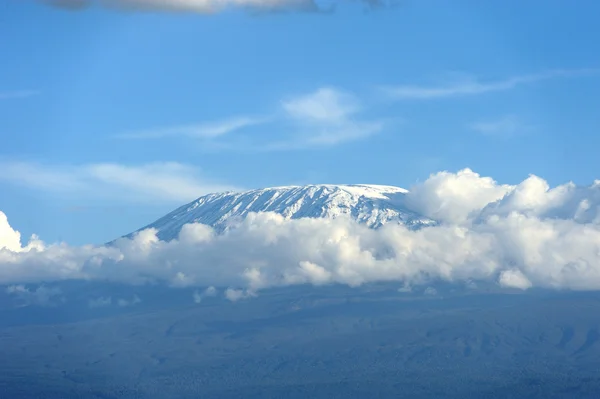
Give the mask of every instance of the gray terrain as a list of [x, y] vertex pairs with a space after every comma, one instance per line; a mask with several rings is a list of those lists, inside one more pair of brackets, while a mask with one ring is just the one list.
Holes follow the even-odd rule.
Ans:
[[[232, 303], [219, 294], [194, 304], [191, 289], [175, 290], [159, 286], [131, 287], [93, 283], [60, 283], [61, 293], [42, 304], [26, 303], [4, 293], [0, 302], [0, 398], [347, 398], [384, 397], [419, 398], [596, 398], [600, 393], [600, 293], [546, 292], [501, 292], [492, 286], [474, 289], [441, 284], [427, 291], [399, 292], [397, 286], [373, 285], [356, 288], [333, 286], [319, 288], [299, 287], [265, 291], [258, 296]], [[137, 303], [91, 307], [88, 298], [110, 291], [116, 297], [138, 297]]]

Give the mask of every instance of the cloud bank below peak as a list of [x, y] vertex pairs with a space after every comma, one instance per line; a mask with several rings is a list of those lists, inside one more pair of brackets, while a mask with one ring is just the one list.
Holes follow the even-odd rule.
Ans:
[[[173, 287], [224, 287], [225, 296], [233, 301], [249, 298], [268, 288], [304, 284], [320, 285], [339, 284], [354, 286], [374, 282], [397, 282], [400, 288], [437, 282], [494, 282], [502, 287], [517, 289], [537, 287], [559, 289], [600, 290], [600, 181], [584, 187], [569, 183], [551, 188], [541, 177], [531, 176], [516, 185], [505, 185], [466, 169], [456, 173], [440, 172], [412, 188], [407, 195], [409, 205], [426, 216], [439, 219], [439, 225], [413, 230], [401, 225], [386, 225], [376, 231], [346, 218], [288, 220], [274, 213], [254, 213], [221, 235], [208, 226], [195, 223], [185, 225], [176, 239], [167, 242], [159, 240], [155, 229], [147, 229], [130, 238], [117, 239], [112, 246], [89, 246], [74, 247], [64, 244], [45, 244], [35, 236], [26, 244], [21, 244], [18, 232], [11, 227], [3, 213], [0, 218], [0, 284], [36, 283], [75, 279], [111, 281], [132, 284], [162, 282]], [[198, 291], [195, 300], [200, 302], [209, 292]]]

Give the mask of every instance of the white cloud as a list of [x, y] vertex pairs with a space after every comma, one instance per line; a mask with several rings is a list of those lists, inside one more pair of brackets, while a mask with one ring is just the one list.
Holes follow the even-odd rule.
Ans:
[[308, 122], [324, 123], [344, 123], [351, 115], [359, 110], [359, 106], [356, 99], [351, 95], [334, 89], [325, 87], [327, 88], [321, 88], [312, 93], [288, 100], [283, 102], [283, 109], [291, 116], [297, 119]]
[[194, 303], [201, 303], [203, 298], [201, 294], [196, 290], [197, 291], [194, 291], [192, 298], [193, 296]]
[[258, 125], [266, 122], [267, 118], [245, 117], [234, 117], [224, 120], [208, 123], [176, 126], [154, 129], [124, 133], [116, 136], [119, 138], [128, 139], [155, 139], [182, 136], [190, 138], [209, 140], [218, 138], [248, 127]]
[[[336, 283], [356, 286], [370, 282], [396, 282], [405, 287], [427, 287], [440, 280], [472, 286], [480, 281], [494, 281], [500, 286], [524, 289], [535, 287], [566, 289], [600, 289], [600, 181], [583, 188], [569, 183], [552, 188], [543, 179], [533, 176], [516, 185], [503, 185], [466, 169], [457, 173], [441, 172], [413, 188], [407, 196], [408, 207], [441, 221], [438, 225], [415, 230], [388, 224], [375, 231], [346, 218], [285, 220], [282, 216], [270, 213], [251, 214], [238, 225], [222, 234], [215, 233], [210, 227], [196, 224], [187, 225], [177, 239], [167, 242], [158, 239], [154, 229], [144, 230], [130, 239], [118, 239], [112, 247], [53, 245], [43, 244], [36, 237], [30, 245], [15, 244], [16, 233], [6, 223], [0, 253], [0, 283], [11, 285], [72, 279], [99, 280], [136, 284], [163, 282], [169, 284], [185, 275], [187, 285], [229, 287], [224, 296], [233, 301], [257, 295], [265, 288], [301, 284], [323, 285]], [[196, 291], [200, 300], [209, 292]]]
[[513, 115], [507, 115], [495, 120], [480, 121], [469, 124], [469, 128], [486, 136], [501, 137], [509, 137], [528, 132], [532, 130], [532, 126], [523, 123], [520, 119]]
[[[184, 137], [188, 139], [201, 140], [203, 148], [213, 150], [274, 151], [293, 150], [332, 146], [369, 137], [382, 131], [384, 127], [384, 120], [367, 120], [359, 117], [363, 109], [357, 97], [350, 93], [331, 87], [322, 87], [310, 92], [288, 98], [280, 103], [279, 108], [275, 110], [267, 117], [233, 117], [222, 121], [129, 132], [115, 136], [124, 139], [153, 139], [177, 137]], [[247, 128], [268, 123], [264, 128], [268, 135], [254, 134], [246, 136], [232, 134]]]
[[93, 308], [106, 307], [112, 305], [112, 297], [108, 296], [110, 297], [99, 297], [94, 299], [90, 299], [88, 303], [89, 308]]
[[18, 99], [22, 99], [27, 98], [38, 95], [39, 93], [38, 91], [32, 90], [19, 90], [15, 91], [3, 91], [5, 92], [0, 91], [0, 100]]
[[398, 99], [419, 99], [423, 100], [484, 94], [486, 93], [510, 90], [522, 85], [553, 79], [581, 77], [591, 75], [596, 75], [600, 73], [600, 69], [589, 69], [575, 69], [567, 70], [563, 69], [546, 71], [534, 74], [515, 76], [507, 78], [503, 80], [491, 81], [480, 81], [476, 79], [463, 80], [461, 82], [439, 86], [423, 86], [409, 85], [391, 86], [383, 88], [383, 91], [391, 97]]
[[404, 283], [404, 285], [397, 290], [398, 292], [403, 293], [408, 293], [412, 292], [412, 288], [408, 283]]
[[2, 212], [0, 212], [0, 250], [5, 249], [12, 251], [19, 251], [21, 248], [21, 236], [19, 232], [12, 229], [8, 222], [7, 216]]
[[589, 224], [596, 225], [600, 223], [600, 181], [595, 181], [590, 187], [584, 187], [569, 183], [552, 188], [545, 180], [535, 175], [532, 175], [511, 189], [508, 194], [499, 201], [491, 203], [481, 210], [479, 218], [489, 219], [494, 216], [501, 217], [506, 217], [515, 212], [528, 217], [540, 219], [551, 219], [572, 220], [580, 224]]
[[208, 193], [235, 190], [232, 186], [223, 185], [203, 179], [195, 168], [175, 162], [157, 163], [133, 166], [109, 163], [57, 166], [58, 165], [45, 165], [27, 162], [0, 162], [0, 181], [45, 191], [85, 197], [95, 197], [115, 199], [121, 201], [148, 202], [186, 202]]
[[412, 188], [411, 193], [408, 197], [408, 203], [411, 208], [436, 220], [458, 224], [468, 221], [473, 213], [479, 211], [488, 204], [500, 200], [514, 188], [509, 185], [499, 185], [491, 177], [483, 177], [469, 169], [464, 169], [457, 173], [441, 172], [432, 175], [424, 182]]
[[133, 306], [137, 304], [141, 303], [141, 299], [136, 295], [134, 295], [132, 299], [118, 299], [117, 303], [119, 307], [126, 307]]
[[525, 275], [519, 270], [505, 270], [500, 275], [499, 282], [501, 286], [505, 287], [516, 288], [520, 289], [525, 290], [531, 287], [532, 285]]
[[225, 291], [225, 297], [232, 302], [236, 302], [240, 300], [249, 298], [255, 295], [251, 292], [251, 291], [239, 289], [227, 288]]
[[64, 302], [64, 297], [62, 297], [62, 291], [56, 287], [48, 287], [44, 285], [41, 285], [34, 289], [30, 289], [21, 284], [17, 285], [11, 285], [6, 288], [6, 293], [13, 296], [16, 296], [20, 301], [23, 306], [34, 305], [49, 306]]
[[195, 303], [201, 303], [204, 298], [209, 297], [213, 297], [217, 295], [218, 291], [215, 287], [211, 286], [207, 288], [202, 292], [197, 291], [199, 290], [195, 290], [193, 294], [193, 299]]
[[378, 133], [384, 128], [384, 122], [380, 120], [362, 120], [356, 117], [362, 110], [361, 104], [354, 95], [331, 87], [322, 87], [313, 92], [295, 97], [282, 102], [282, 107], [285, 114], [294, 124], [295, 136], [269, 144], [264, 148], [272, 150], [331, 146], [350, 141], [359, 140]]
[[[194, 278], [189, 276], [182, 272], [177, 272], [169, 284], [173, 287], [185, 287], [192, 286], [196, 283]], [[170, 263], [168, 266], [171, 267]]]

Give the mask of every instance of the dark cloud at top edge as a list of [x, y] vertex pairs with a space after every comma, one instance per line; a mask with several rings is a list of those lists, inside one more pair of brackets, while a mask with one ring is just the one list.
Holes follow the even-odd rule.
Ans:
[[279, 14], [294, 12], [325, 14], [332, 14], [340, 4], [359, 3], [365, 5], [368, 10], [373, 10], [394, 7], [399, 4], [401, 0], [330, 0], [326, 1], [312, 0], [284, 0], [278, 5], [263, 5], [259, 6], [250, 4], [243, 5], [228, 4], [230, 5], [215, 4], [214, 7], [199, 8], [173, 5], [173, 6], [153, 4], [149, 1], [146, 5], [143, 0], [37, 0], [47, 5], [67, 10], [78, 11], [87, 9], [94, 5], [106, 7], [114, 10], [136, 12], [146, 11], [180, 13], [214, 14], [233, 9], [241, 9], [249, 12], [254, 15], [270, 14], [274, 13]]

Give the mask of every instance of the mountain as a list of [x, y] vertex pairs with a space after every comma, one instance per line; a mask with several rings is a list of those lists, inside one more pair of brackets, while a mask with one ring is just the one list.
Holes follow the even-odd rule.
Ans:
[[335, 218], [342, 215], [348, 215], [355, 220], [372, 228], [376, 228], [391, 222], [399, 223], [416, 228], [436, 222], [408, 209], [404, 204], [407, 190], [398, 187], [378, 185], [321, 185], [289, 186], [259, 189], [243, 192], [230, 192], [209, 194], [179, 208], [137, 231], [156, 227], [160, 239], [169, 240], [177, 237], [180, 230], [184, 224], [196, 222], [209, 225], [221, 232], [251, 212], [275, 212], [288, 219], [309, 218]]
[[[267, 291], [249, 300], [232, 303], [220, 295], [192, 304], [193, 287], [172, 289], [155, 285], [125, 286], [89, 281], [59, 283], [66, 300], [58, 306], [0, 306], [0, 382], [2, 398], [37, 399], [123, 399], [208, 398], [229, 399], [312, 398], [316, 399], [389, 398], [433, 399], [500, 398], [578, 399], [599, 397], [600, 337], [599, 329], [600, 293], [594, 292], [465, 293], [439, 287], [438, 297], [397, 291], [397, 284], [368, 285], [362, 286], [282, 287]], [[115, 299], [139, 295], [141, 302], [135, 306], [88, 307], [90, 297], [109, 294]], [[0, 290], [0, 302], [12, 299], [5, 290]]]

